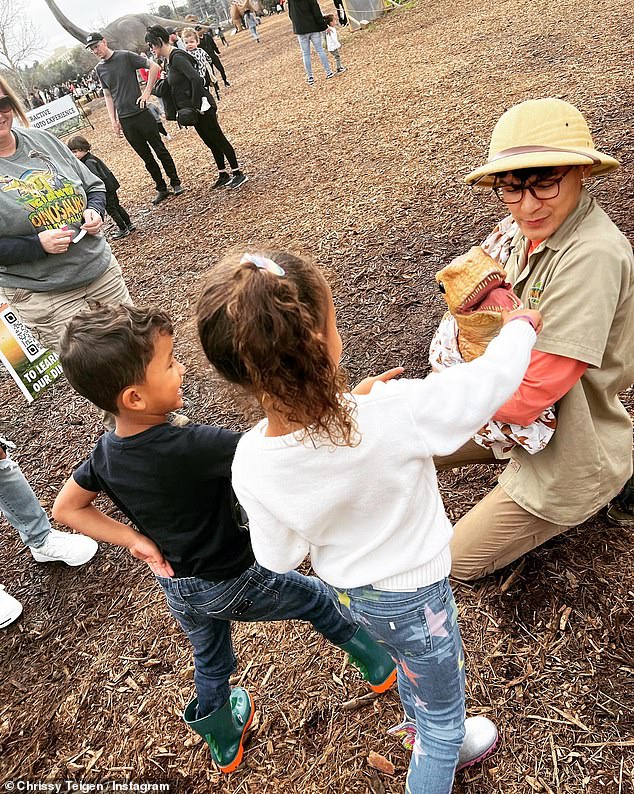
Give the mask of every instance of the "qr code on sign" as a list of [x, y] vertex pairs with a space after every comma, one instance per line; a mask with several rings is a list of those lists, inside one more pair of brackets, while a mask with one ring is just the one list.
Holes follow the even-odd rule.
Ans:
[[0, 312], [0, 317], [11, 333], [23, 351], [29, 362], [35, 361], [45, 350], [37, 341], [30, 330], [22, 323], [14, 311], [10, 308], [7, 308]]

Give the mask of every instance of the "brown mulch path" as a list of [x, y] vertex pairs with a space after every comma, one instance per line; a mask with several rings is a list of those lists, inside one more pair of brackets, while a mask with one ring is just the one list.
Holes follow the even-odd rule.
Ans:
[[[360, 34], [342, 33], [345, 74], [328, 82], [315, 62], [316, 87], [306, 87], [300, 57], [286, 15], [263, 20], [260, 46], [243, 33], [221, 52], [233, 87], [223, 92], [219, 118], [251, 180], [241, 190], [211, 194], [212, 160], [193, 131], [177, 133], [169, 145], [189, 192], [154, 209], [149, 204], [153, 189], [138, 157], [112, 136], [103, 108], [95, 107], [89, 139], [122, 181], [121, 198], [140, 230], [114, 246], [136, 302], [156, 301], [171, 312], [178, 328], [177, 351], [188, 366], [186, 386], [191, 419], [244, 427], [244, 417], [230, 392], [213, 380], [198, 349], [191, 317], [202, 276], [227, 248], [259, 243], [312, 252], [332, 280], [351, 380], [401, 363], [412, 376], [426, 373], [426, 345], [443, 308], [433, 284], [433, 271], [479, 239], [501, 213], [493, 200], [469, 193], [459, 178], [485, 155], [491, 127], [505, 108], [525, 98], [551, 94], [571, 100], [587, 113], [598, 145], [621, 159], [625, 168], [591, 188], [620, 227], [634, 238], [630, 3], [515, 1], [457, 3], [432, 1], [390, 13]], [[0, 779], [179, 782], [181, 792], [400, 792], [409, 754], [384, 731], [400, 717], [395, 691], [349, 711], [343, 704], [367, 691], [356, 673], [344, 665], [343, 655], [302, 624], [236, 625], [237, 676], [255, 695], [257, 713], [243, 766], [228, 778], [213, 770], [207, 751], [179, 718], [193, 688], [191, 654], [184, 637], [168, 615], [149, 571], [119, 548], [102, 546], [93, 563], [81, 569], [35, 564], [5, 522], [1, 522], [2, 583], [24, 603], [24, 616], [1, 635]], [[504, 741], [498, 754], [482, 766], [458, 775], [455, 791], [467, 794], [538, 792], [564, 794], [634, 791], [634, 731], [631, 532], [610, 527], [599, 516], [526, 557], [526, 561], [474, 585], [456, 587], [468, 663], [468, 710], [495, 718]], [[0, 374], [0, 429], [19, 444], [21, 464], [47, 511], [72, 467], [87, 454], [100, 430], [96, 417], [63, 384], [28, 408], [9, 380]], [[440, 485], [451, 516], [459, 517], [493, 485], [491, 469], [443, 474]], [[366, 759], [371, 749], [388, 757], [397, 767], [393, 777], [371, 769]], [[624, 396], [634, 410], [634, 394]]]

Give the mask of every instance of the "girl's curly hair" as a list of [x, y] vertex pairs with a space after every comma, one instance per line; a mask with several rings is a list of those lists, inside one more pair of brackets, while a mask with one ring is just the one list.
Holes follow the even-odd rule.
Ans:
[[253, 393], [260, 402], [264, 400], [289, 423], [302, 425], [306, 436], [316, 443], [325, 438], [330, 443], [341, 446], [352, 446], [357, 443], [352, 401], [343, 398], [347, 385], [344, 373], [330, 358], [325, 337], [328, 309], [329, 290], [327, 282], [315, 264], [292, 254], [279, 251], [259, 251], [253, 256], [271, 260], [283, 269], [284, 276], [260, 267], [238, 254], [225, 257], [209, 275], [198, 303], [197, 316], [199, 337], [207, 358], [223, 377]]

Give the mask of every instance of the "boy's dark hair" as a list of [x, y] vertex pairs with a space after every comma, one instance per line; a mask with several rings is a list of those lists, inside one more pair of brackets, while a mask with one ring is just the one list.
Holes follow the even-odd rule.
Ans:
[[155, 26], [150, 26], [146, 29], [145, 42], [151, 45], [157, 46], [159, 47], [169, 43], [170, 34], [167, 29], [159, 25], [153, 25]]
[[77, 151], [90, 152], [91, 150], [91, 145], [89, 141], [84, 137], [80, 135], [76, 135], [71, 137], [67, 143], [68, 148], [73, 152]]
[[154, 354], [156, 337], [160, 334], [173, 334], [173, 326], [169, 316], [157, 307], [138, 307], [123, 304], [117, 305], [98, 305], [73, 317], [67, 326], [61, 338], [60, 358], [66, 377], [76, 391], [102, 409], [118, 415], [117, 398], [126, 387], [145, 382], [147, 368]]
[[334, 20], [334, 14], [328, 14], [323, 16], [324, 22], [326, 22], [329, 26]]

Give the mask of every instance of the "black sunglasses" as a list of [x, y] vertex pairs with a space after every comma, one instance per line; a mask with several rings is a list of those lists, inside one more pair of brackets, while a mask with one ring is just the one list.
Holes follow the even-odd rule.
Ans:
[[11, 99], [7, 96], [2, 96], [4, 97], [0, 97], [0, 112], [6, 112], [13, 109], [13, 104]]

